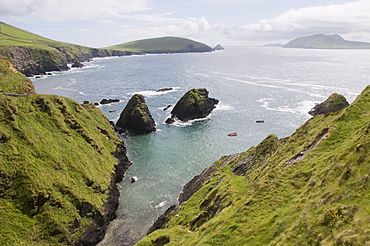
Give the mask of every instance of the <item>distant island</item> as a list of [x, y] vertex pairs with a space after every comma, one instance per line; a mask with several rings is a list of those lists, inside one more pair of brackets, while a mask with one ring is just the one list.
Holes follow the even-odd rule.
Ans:
[[284, 47], [284, 44], [276, 43], [272, 43], [274, 44], [268, 44], [262, 46], [264, 47]]
[[147, 54], [172, 53], [200, 52], [211, 52], [215, 50], [206, 44], [189, 39], [185, 38], [173, 37], [161, 37], [159, 38], [155, 38], [145, 39], [129, 42], [107, 47], [104, 49], [113, 50], [125, 51], [136, 52], [141, 52]]
[[349, 41], [342, 38], [340, 35], [336, 34], [332, 35], [317, 34], [311, 36], [301, 37], [293, 40], [287, 43], [283, 48], [294, 48], [317, 49], [370, 49], [370, 43], [366, 42]]

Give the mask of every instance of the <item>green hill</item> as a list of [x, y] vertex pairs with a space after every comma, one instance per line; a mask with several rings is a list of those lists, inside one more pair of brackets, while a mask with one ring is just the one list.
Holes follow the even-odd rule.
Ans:
[[[358, 97], [352, 105], [338, 112], [313, 117], [298, 129], [289, 137], [281, 139], [274, 135], [270, 135], [257, 146], [251, 148], [245, 152], [223, 157], [189, 183], [180, 197], [181, 205], [168, 210], [167, 216], [161, 217], [154, 228], [165, 228], [155, 231], [141, 241], [136, 245], [301, 245], [370, 245], [370, 239], [370, 122], [370, 85]], [[189, 193], [194, 193], [188, 200]], [[198, 185], [203, 183], [198, 191]], [[168, 224], [162, 224], [168, 220]]]
[[318, 49], [370, 49], [370, 43], [364, 42], [348, 41], [344, 39], [338, 34], [332, 35], [317, 34], [312, 36], [302, 37], [293, 40], [286, 44], [283, 48], [297, 48]]
[[130, 42], [108, 47], [105, 49], [112, 49], [116, 50], [137, 52], [148, 53], [148, 54], [153, 53], [173, 53], [196, 52], [210, 52], [214, 50], [212, 48], [205, 44], [188, 39], [175, 37], [163, 37], [159, 38], [155, 38], [139, 40]]
[[118, 205], [118, 197], [119, 193], [115, 183], [121, 180], [124, 171], [130, 164], [127, 159], [125, 149], [122, 142], [116, 134], [112, 126], [100, 110], [90, 103], [79, 104], [71, 99], [50, 95], [36, 95], [28, 78], [15, 70], [8, 60], [0, 58], [0, 86], [2, 90], [0, 94], [0, 209], [1, 216], [0, 231], [0, 245], [93, 245], [103, 237], [108, 222], [115, 217], [115, 211]]
[[28, 76], [40, 74], [50, 71], [68, 70], [70, 68], [66, 65], [75, 61], [85, 61], [94, 57], [114, 56], [126, 55], [131, 54], [123, 51], [100, 49], [93, 48], [62, 42], [55, 41], [32, 33], [22, 29], [0, 22], [0, 54], [9, 59], [14, 65], [16, 69]]

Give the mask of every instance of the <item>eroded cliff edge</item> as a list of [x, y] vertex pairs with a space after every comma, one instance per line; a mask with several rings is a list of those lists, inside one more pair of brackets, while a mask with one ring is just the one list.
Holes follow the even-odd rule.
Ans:
[[370, 208], [367, 201], [370, 190], [370, 134], [370, 116], [369, 111], [370, 103], [370, 87], [367, 87], [350, 106], [339, 111], [313, 117], [300, 127], [289, 137], [280, 140], [276, 135], [270, 135], [258, 145], [244, 152], [223, 157], [186, 185], [179, 200], [180, 205], [171, 207], [157, 222], [152, 228], [149, 235], [136, 245], [289, 245], [297, 244], [304, 245], [365, 245], [369, 242], [370, 224]]
[[[0, 203], [2, 218], [0, 245], [7, 245], [10, 241], [14, 245], [94, 245], [103, 238], [107, 225], [115, 216], [119, 194], [116, 183], [122, 180], [124, 173], [130, 164], [126, 154], [126, 150], [122, 141], [117, 135], [107, 118], [91, 102], [81, 105], [69, 98], [51, 95], [36, 95], [29, 80], [12, 67], [11, 63], [0, 57], [0, 87], [2, 91], [0, 98]], [[26, 82], [26, 86], [20, 85]]]

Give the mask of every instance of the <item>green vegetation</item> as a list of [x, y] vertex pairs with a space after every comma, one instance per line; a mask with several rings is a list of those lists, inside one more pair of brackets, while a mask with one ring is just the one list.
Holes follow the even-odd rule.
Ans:
[[31, 81], [22, 74], [16, 70], [12, 64], [7, 60], [0, 56], [0, 92], [3, 92], [19, 94], [36, 94], [36, 92]]
[[[0, 211], [1, 215], [0, 232], [0, 245], [43, 245], [72, 244], [77, 242], [85, 231], [92, 225], [94, 220], [106, 216], [109, 211], [107, 204], [108, 196], [112, 190], [117, 162], [112, 154], [122, 149], [122, 142], [117, 136], [109, 122], [99, 109], [90, 103], [81, 105], [71, 99], [50, 95], [34, 95], [18, 97], [0, 94]], [[29, 93], [29, 88], [23, 91], [13, 88], [22, 88], [18, 85], [25, 81], [26, 85], [30, 81], [18, 72], [5, 60], [0, 60], [0, 73], [5, 76], [1, 81], [1, 89], [7, 93]]]
[[370, 43], [366, 42], [360, 42], [350, 41], [344, 40], [341, 36], [336, 34], [334, 35], [328, 35], [318, 34], [314, 35], [305, 37], [301, 37], [293, 40], [284, 46], [284, 48], [297, 48], [320, 49], [370, 49]]
[[156, 38], [134, 41], [113, 46], [107, 47], [107, 49], [112, 49], [117, 50], [137, 52], [148, 53], [171, 53], [194, 52], [209, 52], [214, 50], [205, 44], [188, 39], [175, 37], [162, 37], [160, 38]]
[[125, 55], [125, 52], [112, 50], [96, 49], [72, 44], [68, 43], [55, 41], [12, 26], [2, 22], [0, 22], [0, 54], [10, 60], [19, 71], [29, 76], [36, 74], [41, 74], [47, 71], [68, 70], [67, 63], [71, 63], [77, 60], [84, 61], [90, 58], [95, 57], [117, 55]]
[[370, 178], [369, 174], [370, 166], [370, 88], [368, 86], [352, 105], [338, 112], [313, 117], [303, 125], [290, 137], [278, 140], [275, 135], [270, 135], [259, 145], [239, 154], [222, 158], [214, 164], [215, 172], [194, 195], [171, 213], [170, 220], [165, 229], [155, 231], [141, 241], [137, 245], [293, 245], [370, 245]]

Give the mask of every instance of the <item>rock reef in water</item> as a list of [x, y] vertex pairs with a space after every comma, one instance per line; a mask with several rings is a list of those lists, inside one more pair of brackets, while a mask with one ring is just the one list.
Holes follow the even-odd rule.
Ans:
[[126, 106], [122, 112], [118, 121], [117, 122], [116, 127], [126, 130], [132, 130], [144, 133], [150, 133], [156, 131], [155, 123], [145, 101], [144, 96], [140, 94], [135, 94], [129, 101]]
[[322, 114], [327, 114], [329, 113], [338, 111], [344, 108], [349, 106], [349, 104], [344, 96], [337, 93], [332, 93], [334, 94], [330, 95], [328, 99], [323, 102], [319, 104], [318, 104], [308, 112], [310, 115], [314, 116]]
[[209, 93], [205, 88], [198, 89], [192, 89], [187, 92], [177, 103], [171, 112], [171, 117], [166, 120], [166, 124], [170, 124], [174, 122], [175, 117], [180, 120], [184, 122], [195, 119], [200, 118], [204, 118], [210, 114], [218, 103], [219, 101], [216, 99], [207, 97]]

